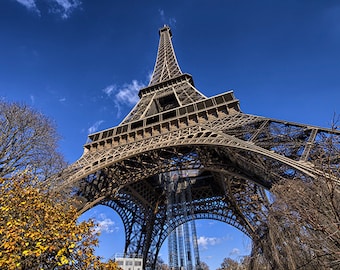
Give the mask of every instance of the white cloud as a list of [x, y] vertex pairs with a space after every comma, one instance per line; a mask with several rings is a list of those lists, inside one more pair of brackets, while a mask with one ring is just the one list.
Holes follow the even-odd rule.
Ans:
[[51, 3], [50, 10], [50, 12], [61, 15], [62, 18], [67, 19], [73, 11], [81, 5], [81, 1], [79, 0], [50, 0], [49, 2]]
[[120, 86], [118, 85], [113, 84], [109, 85], [100, 91], [102, 91], [109, 98], [113, 100], [114, 104], [114, 106], [117, 110], [117, 118], [119, 118], [120, 117], [123, 110], [123, 107], [128, 106], [135, 105], [139, 100], [139, 98], [138, 93], [140, 89], [145, 87], [147, 86], [143, 84], [145, 83], [140, 82], [137, 80], [132, 80], [132, 82], [130, 83], [126, 83]]
[[95, 122], [92, 126], [88, 128], [88, 133], [91, 134], [97, 131], [100, 125], [105, 121], [102, 120], [98, 120], [100, 121]]
[[114, 105], [118, 111], [117, 116], [119, 118], [122, 110], [122, 107], [128, 105], [128, 106], [135, 105], [139, 100], [138, 91], [146, 86], [143, 83], [136, 80], [134, 80], [130, 83], [126, 83], [121, 86], [117, 86], [113, 84], [109, 85], [103, 89], [102, 90], [109, 98], [113, 99], [114, 103]]
[[170, 26], [174, 26], [176, 23], [177, 22], [175, 18], [169, 18], [169, 24]]
[[160, 9], [158, 10], [160, 15], [163, 22], [165, 21], [164, 10]]
[[36, 103], [35, 102], [35, 98], [34, 95], [30, 95], [30, 99], [32, 104]]
[[207, 249], [209, 245], [210, 246], [213, 246], [220, 243], [221, 241], [221, 239], [214, 237], [210, 237], [200, 236], [198, 239], [198, 245], [202, 247], [203, 249]]
[[152, 78], [153, 72], [154, 71], [150, 70], [147, 76], [148, 80], [148, 82], [150, 82]]
[[[73, 11], [81, 6], [81, 1], [79, 0], [45, 0], [43, 1], [47, 3], [49, 11], [54, 14], [60, 15], [63, 19], [67, 19]], [[39, 14], [40, 14], [40, 10], [38, 6], [37, 7], [38, 0], [15, 0], [19, 3], [24, 6], [28, 9], [38, 13]]]
[[236, 256], [240, 255], [240, 250], [237, 248], [233, 248], [229, 255], [232, 256]]
[[15, 0], [19, 3], [23, 5], [28, 9], [37, 11], [37, 7], [35, 1], [36, 0]]
[[146, 86], [142, 83], [137, 81], [138, 80], [134, 80], [130, 83], [127, 83], [120, 87], [117, 87], [117, 86], [113, 84], [108, 86], [102, 90], [108, 97], [113, 97], [115, 102], [119, 104], [116, 105], [133, 105], [139, 101], [138, 93], [141, 88], [145, 87]]
[[114, 85], [110, 85], [108, 86], [104, 89], [102, 90], [106, 95], [110, 97], [112, 93], [116, 90], [116, 86]]
[[95, 221], [95, 222], [97, 225], [95, 229], [95, 232], [99, 232], [104, 233], [102, 232], [111, 233], [118, 231], [119, 229], [119, 228], [112, 219], [109, 218], [104, 214], [103, 213], [99, 215], [99, 216]]
[[136, 80], [133, 80], [131, 84], [127, 84], [123, 85], [123, 87], [119, 89], [117, 94], [115, 96], [118, 102], [123, 103], [130, 105], [132, 105], [138, 102], [139, 100], [138, 93], [141, 88], [145, 87], [144, 84], [140, 83]]
[[66, 100], [66, 98], [64, 97], [62, 98], [61, 99], [60, 97], [59, 102], [65, 102]]
[[168, 24], [170, 26], [174, 26], [176, 23], [176, 19], [174, 18], [167, 18], [165, 15], [165, 13], [163, 9], [159, 9], [158, 11], [162, 21], [164, 24]]
[[80, 5], [82, 3], [78, 0], [55, 0], [55, 2], [61, 6], [65, 11], [68, 11]]

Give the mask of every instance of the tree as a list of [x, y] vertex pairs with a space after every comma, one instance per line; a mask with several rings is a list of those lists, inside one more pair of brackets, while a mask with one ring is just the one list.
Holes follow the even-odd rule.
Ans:
[[271, 269], [327, 269], [340, 267], [340, 262], [339, 258], [340, 250], [340, 192], [339, 185], [327, 178], [321, 178], [307, 183], [298, 179], [293, 182], [287, 182], [275, 185], [272, 191], [276, 196], [276, 200], [270, 208], [268, 220], [268, 232], [262, 243], [262, 251], [270, 264]]
[[340, 250], [340, 171], [339, 163], [340, 159], [340, 142], [339, 137], [328, 136], [313, 151], [315, 155], [314, 164], [318, 177], [288, 180], [275, 184], [271, 190], [274, 202], [269, 206], [267, 222], [259, 238], [254, 240], [250, 269], [306, 269], [340, 269], [340, 262], [339, 258]]
[[114, 270], [118, 269], [116, 263], [112, 262], [102, 263], [98, 257], [94, 255], [94, 247], [98, 244], [97, 236], [94, 232], [94, 221], [77, 223], [78, 214], [75, 207], [73, 207], [75, 198], [66, 197], [53, 191], [54, 184], [51, 176], [60, 172], [65, 165], [63, 158], [56, 149], [58, 138], [55, 127], [47, 117], [22, 104], [0, 101], [0, 233], [0, 269], [83, 269]]
[[236, 270], [240, 268], [238, 268], [239, 264], [238, 262], [230, 258], [224, 258], [223, 262], [222, 263], [220, 268], [217, 269], [220, 270]]
[[[230, 258], [224, 258], [220, 268], [217, 269], [220, 270], [245, 270], [249, 268], [249, 258], [250, 257], [246, 256], [242, 258], [240, 262], [234, 260]], [[264, 267], [263, 269], [265, 269]]]
[[57, 148], [58, 136], [55, 127], [47, 117], [23, 104], [15, 103], [11, 103], [0, 100], [0, 177], [4, 177], [9, 175], [13, 172], [23, 170], [29, 167], [35, 176], [39, 176], [41, 179], [45, 179], [57, 172], [60, 172], [65, 165], [63, 157], [58, 153]]
[[198, 269], [203, 270], [209, 270], [209, 266], [204, 262], [201, 261], [200, 264], [200, 268]]
[[54, 193], [49, 193], [49, 189], [38, 180], [30, 175], [26, 172], [14, 176], [10, 178], [0, 178], [0, 269], [72, 269], [108, 269], [113, 270], [118, 269], [117, 265], [113, 262], [101, 263], [98, 257], [94, 256], [94, 247], [98, 244], [97, 236], [94, 232], [94, 222], [90, 221], [78, 223], [77, 221], [78, 215], [75, 208], [68, 202], [63, 199], [59, 199]]
[[99, 269], [100, 270], [121, 270], [121, 269], [115, 261], [111, 260], [109, 260], [109, 261], [105, 263], [101, 263]]

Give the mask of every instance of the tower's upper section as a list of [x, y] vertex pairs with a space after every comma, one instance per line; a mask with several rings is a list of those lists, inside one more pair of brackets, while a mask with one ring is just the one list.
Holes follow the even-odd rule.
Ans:
[[172, 35], [170, 27], [165, 25], [164, 27], [159, 30], [160, 37], [156, 62], [152, 76], [150, 81], [149, 86], [151, 86], [164, 81], [178, 76], [182, 74], [176, 58], [171, 39]]
[[108, 142], [112, 144], [120, 144], [127, 141], [136, 139], [140, 140], [149, 136], [155, 136], [161, 132], [170, 132], [170, 130], [177, 129], [184, 125], [195, 125], [199, 122], [205, 122], [211, 117], [222, 117], [222, 116], [240, 112], [238, 101], [234, 97], [232, 91], [209, 98], [202, 94], [199, 90], [195, 88], [192, 76], [186, 73], [182, 73], [179, 67], [171, 41], [172, 36], [170, 27], [164, 26], [159, 31], [160, 38], [155, 68], [148, 86], [141, 89], [138, 94], [140, 99], [131, 111], [123, 120], [119, 126], [89, 135], [89, 142], [85, 147], [89, 150], [94, 149], [98, 146], [101, 147]]
[[178, 64], [171, 40], [172, 34], [169, 26], [164, 26], [159, 31], [160, 38], [155, 67], [149, 84], [147, 87], [140, 89], [139, 94], [140, 100], [129, 114], [125, 118], [122, 123], [122, 124], [139, 120], [160, 114], [164, 112], [190, 104], [207, 98], [195, 88], [191, 75], [182, 73]]

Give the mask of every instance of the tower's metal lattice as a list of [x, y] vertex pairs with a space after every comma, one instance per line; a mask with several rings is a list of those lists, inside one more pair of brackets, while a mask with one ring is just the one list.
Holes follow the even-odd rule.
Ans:
[[[174, 230], [168, 232], [168, 245], [169, 265], [170, 269], [187, 269], [185, 270], [199, 269], [200, 265], [196, 228], [195, 222], [193, 219], [190, 223], [188, 222], [180, 225]], [[168, 173], [162, 175], [164, 180], [165, 189], [167, 192], [167, 210], [166, 214], [168, 224], [174, 218], [179, 215], [183, 215], [184, 219], [187, 219], [187, 215], [194, 213], [192, 202], [191, 187], [191, 180], [188, 171], [179, 171], [175, 172], [172, 172], [172, 176]], [[191, 176], [197, 177], [197, 174]]]
[[[266, 208], [267, 198], [264, 189], [270, 189], [272, 183], [297, 177], [307, 179], [316, 177], [323, 172], [314, 163], [322, 164], [322, 159], [327, 158], [328, 164], [339, 166], [339, 156], [333, 156], [325, 145], [331, 139], [340, 137], [339, 131], [241, 113], [239, 102], [231, 91], [208, 98], [196, 89], [191, 76], [181, 72], [172, 45], [170, 28], [166, 26], [160, 30], [160, 40], [155, 68], [149, 86], [140, 90], [139, 94], [140, 100], [119, 126], [89, 135], [89, 142], [85, 144], [83, 156], [69, 167], [64, 174], [63, 188], [71, 187], [73, 192], [79, 196], [81, 212], [100, 204], [109, 206], [119, 214], [125, 226], [126, 240], [124, 252], [142, 255], [146, 266], [153, 268], [161, 246], [166, 238], [182, 224], [201, 218], [218, 220], [234, 226], [253, 239], [261, 234], [261, 225], [266, 221]], [[191, 171], [196, 173], [183, 178], [190, 184], [190, 200], [179, 200], [169, 194], [172, 180], [164, 187], [165, 179], [175, 173]], [[339, 143], [333, 146], [339, 150]]]

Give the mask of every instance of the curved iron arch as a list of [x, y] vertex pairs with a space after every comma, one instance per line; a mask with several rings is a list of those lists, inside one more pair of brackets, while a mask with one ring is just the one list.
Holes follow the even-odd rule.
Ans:
[[[95, 155], [85, 154], [75, 163], [68, 169], [73, 172], [68, 182], [74, 183], [84, 177], [106, 167], [112, 166], [114, 164], [126, 160], [136, 155], [167, 148], [167, 147], [190, 146], [230, 147], [231, 149], [247, 151], [274, 159], [304, 173], [305, 175], [314, 176], [315, 170], [312, 165], [305, 162], [303, 163], [289, 158], [270, 150], [261, 147], [251, 142], [243, 140], [221, 132], [217, 133], [201, 127], [189, 127], [183, 129], [170, 132], [167, 134], [163, 134], [140, 141], [124, 144], [114, 150], [106, 149], [101, 151], [97, 151]], [[164, 139], [165, 136], [170, 136], [174, 139], [170, 141]], [[194, 137], [199, 133], [200, 137]], [[206, 133], [207, 137], [202, 139]]]

